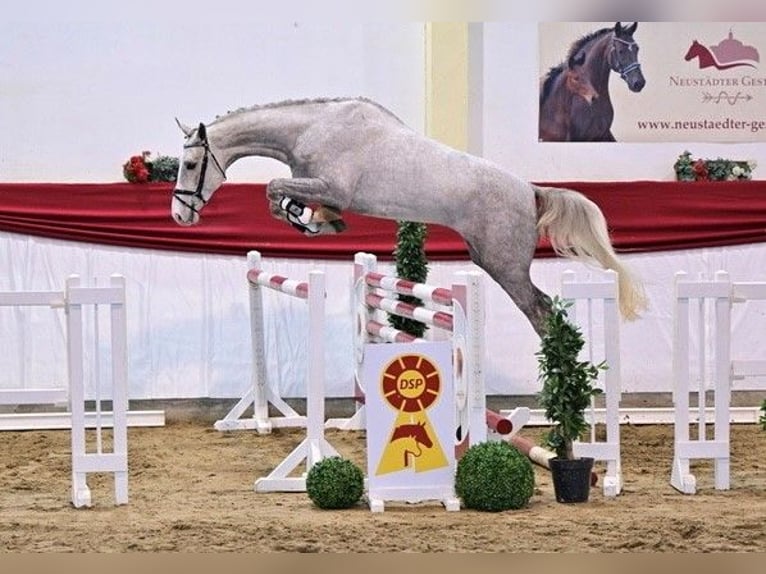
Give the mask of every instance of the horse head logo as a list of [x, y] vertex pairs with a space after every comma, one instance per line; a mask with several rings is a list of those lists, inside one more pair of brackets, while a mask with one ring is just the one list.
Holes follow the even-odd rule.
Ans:
[[697, 57], [699, 70], [712, 67], [718, 70], [725, 70], [741, 66], [756, 67], [754, 63], [759, 62], [759, 52], [755, 47], [746, 45], [734, 38], [733, 32], [730, 31], [728, 37], [715, 46], [708, 47], [694, 39], [683, 59], [689, 62]]

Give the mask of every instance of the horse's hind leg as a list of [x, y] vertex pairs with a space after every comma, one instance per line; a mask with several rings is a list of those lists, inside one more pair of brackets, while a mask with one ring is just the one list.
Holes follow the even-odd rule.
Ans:
[[528, 275], [524, 277], [516, 277], [508, 278], [504, 277], [496, 278], [496, 280], [528, 319], [534, 329], [541, 338], [546, 330], [546, 323], [551, 307], [551, 301], [550, 297], [534, 285]]
[[534, 285], [531, 280], [528, 266], [521, 265], [517, 262], [499, 260], [490, 262], [484, 261], [477, 251], [469, 244], [469, 254], [474, 262], [488, 273], [503, 289], [527, 318], [538, 335], [542, 338], [546, 329], [546, 321], [551, 309], [551, 301], [550, 297]]

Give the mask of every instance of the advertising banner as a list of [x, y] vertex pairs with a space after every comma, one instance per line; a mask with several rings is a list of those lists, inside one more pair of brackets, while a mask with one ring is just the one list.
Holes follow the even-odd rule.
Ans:
[[766, 22], [540, 22], [539, 27], [540, 82], [539, 89], [539, 140], [561, 142], [615, 141], [620, 142], [766, 142], [766, 66], [761, 65], [761, 55], [766, 53]]

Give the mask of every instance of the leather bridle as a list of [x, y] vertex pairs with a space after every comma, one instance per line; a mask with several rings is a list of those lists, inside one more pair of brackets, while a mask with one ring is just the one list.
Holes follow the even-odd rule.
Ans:
[[211, 158], [215, 166], [222, 175], [224, 180], [226, 180], [226, 175], [225, 171], [211, 150], [206, 134], [196, 143], [183, 145], [184, 149], [199, 147], [204, 148], [204, 154], [202, 160], [198, 182], [195, 191], [176, 188], [173, 193], [173, 197], [194, 213], [199, 214], [199, 210], [206, 205], [208, 201], [203, 195], [203, 190], [209, 158]]
[[[637, 60], [623, 67], [621, 65], [618, 58], [615, 58], [613, 69], [619, 74], [623, 80], [627, 81], [627, 75], [633, 71], [641, 68], [640, 64]], [[632, 48], [638, 44], [632, 40], [625, 40], [614, 35], [613, 34], [612, 43], [612, 49], [610, 53], [610, 59], [614, 56], [616, 56], [616, 51], [617, 49], [613, 42], [619, 42]]]

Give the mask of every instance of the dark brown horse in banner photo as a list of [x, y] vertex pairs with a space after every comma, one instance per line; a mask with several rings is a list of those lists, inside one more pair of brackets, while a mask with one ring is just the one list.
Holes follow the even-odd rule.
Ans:
[[539, 140], [544, 141], [569, 141], [578, 142], [615, 141], [611, 128], [614, 117], [614, 110], [609, 92], [609, 80], [611, 72], [617, 72], [632, 92], [640, 92], [646, 84], [638, 58], [639, 47], [633, 38], [638, 22], [624, 28], [618, 21], [614, 27], [600, 29], [580, 38], [571, 45], [566, 62], [551, 69], [541, 83], [540, 100], [540, 125]]

